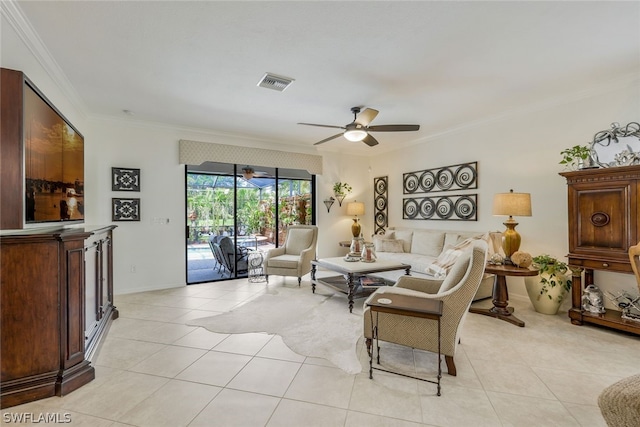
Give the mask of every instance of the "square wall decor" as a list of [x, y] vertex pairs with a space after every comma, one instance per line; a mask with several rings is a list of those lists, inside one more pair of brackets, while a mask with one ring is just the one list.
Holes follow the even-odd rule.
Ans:
[[112, 221], [140, 221], [140, 198], [131, 198], [127, 199], [123, 198], [112, 198]]
[[112, 167], [112, 191], [140, 191], [140, 169], [122, 168]]

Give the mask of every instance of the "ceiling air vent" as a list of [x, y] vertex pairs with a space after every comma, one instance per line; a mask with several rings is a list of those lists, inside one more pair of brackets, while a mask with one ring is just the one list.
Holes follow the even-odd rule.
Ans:
[[266, 73], [259, 82], [257, 86], [271, 89], [276, 90], [281, 92], [285, 90], [294, 80], [294, 79], [282, 76], [279, 76], [274, 74]]

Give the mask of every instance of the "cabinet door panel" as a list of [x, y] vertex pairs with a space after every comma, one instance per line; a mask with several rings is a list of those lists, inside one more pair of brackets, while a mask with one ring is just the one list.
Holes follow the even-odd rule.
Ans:
[[87, 339], [91, 339], [97, 328], [99, 303], [98, 302], [98, 254], [96, 242], [91, 242], [91, 240], [85, 250], [86, 294], [85, 319], [85, 335]]
[[618, 181], [598, 184], [576, 185], [570, 188], [570, 198], [574, 204], [575, 219], [570, 219], [570, 226], [575, 231], [570, 238], [570, 252], [602, 256], [608, 259], [614, 259], [619, 258], [623, 260], [627, 257], [627, 251], [636, 233], [635, 218], [636, 207], [631, 204], [632, 195], [635, 190], [635, 183], [626, 181], [622, 182]]

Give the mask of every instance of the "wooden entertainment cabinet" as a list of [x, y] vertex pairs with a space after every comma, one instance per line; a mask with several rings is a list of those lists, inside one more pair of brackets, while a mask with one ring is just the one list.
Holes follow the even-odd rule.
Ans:
[[93, 380], [96, 374], [89, 360], [96, 349], [111, 320], [119, 316], [113, 304], [112, 255], [112, 232], [115, 226], [86, 227], [21, 230], [0, 235], [1, 293], [0, 298], [0, 345], [1, 383], [0, 406], [4, 408], [56, 395], [62, 396]]
[[[56, 395], [62, 396], [93, 380], [96, 374], [90, 362], [111, 321], [119, 316], [113, 304], [113, 225], [95, 227], [66, 224], [51, 218], [40, 219], [37, 223], [30, 223], [27, 211], [24, 125], [25, 93], [28, 89], [40, 96], [22, 72], [1, 68], [0, 73], [0, 167], [2, 183], [0, 187], [0, 333], [0, 409]], [[83, 183], [83, 173], [75, 178]], [[51, 104], [51, 111], [62, 117]]]
[[[568, 311], [572, 324], [579, 325], [585, 323], [594, 324], [640, 335], [640, 322], [622, 319], [619, 311], [609, 309], [603, 314], [594, 314], [583, 311], [581, 299], [584, 287], [594, 283], [594, 270], [633, 274], [628, 254], [629, 247], [637, 244], [640, 240], [640, 212], [637, 205], [640, 198], [640, 165], [583, 170], [560, 173], [567, 180], [568, 190], [568, 208], [569, 246], [568, 263], [572, 271], [572, 308]], [[581, 278], [584, 271], [584, 284]]]

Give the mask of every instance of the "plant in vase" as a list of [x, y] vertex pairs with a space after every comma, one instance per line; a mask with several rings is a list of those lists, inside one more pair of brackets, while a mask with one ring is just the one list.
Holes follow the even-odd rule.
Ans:
[[566, 295], [569, 291], [572, 283], [567, 264], [549, 255], [544, 254], [533, 257], [533, 267], [538, 270], [539, 275], [534, 277], [525, 277], [525, 284], [528, 295], [536, 311], [545, 314], [557, 314], [558, 311]]
[[581, 169], [591, 167], [592, 164], [591, 159], [591, 151], [589, 147], [585, 145], [576, 145], [559, 152], [563, 156], [559, 164], [564, 165], [570, 169], [573, 170]]
[[333, 191], [336, 198], [338, 201], [340, 207], [346, 195], [352, 192], [352, 188], [348, 183], [336, 182], [333, 186]]

